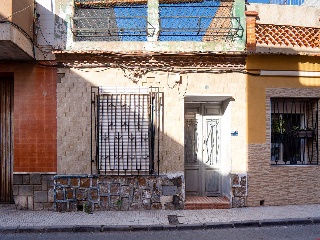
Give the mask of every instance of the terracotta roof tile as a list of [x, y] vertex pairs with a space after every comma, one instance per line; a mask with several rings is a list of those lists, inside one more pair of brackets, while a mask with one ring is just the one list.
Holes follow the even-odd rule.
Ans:
[[318, 48], [320, 47], [320, 28], [317, 28], [298, 26], [278, 25], [268, 24], [256, 24], [256, 37], [257, 45], [261, 44], [287, 46], [297, 47]]

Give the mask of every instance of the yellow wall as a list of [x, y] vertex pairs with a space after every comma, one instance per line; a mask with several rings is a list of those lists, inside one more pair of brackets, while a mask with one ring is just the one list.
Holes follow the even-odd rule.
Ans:
[[[248, 113], [247, 117], [248, 129], [248, 189], [247, 206], [255, 206], [266, 205], [311, 204], [315, 203], [319, 205], [320, 197], [320, 180], [317, 175], [319, 171], [319, 165], [289, 166], [275, 166], [270, 163], [271, 134], [270, 114], [270, 98], [275, 97], [320, 97], [320, 78], [312, 77], [308, 78], [304, 77], [272, 76], [265, 76], [253, 75], [247, 74], [247, 109]], [[259, 70], [284, 70], [307, 71], [320, 71], [320, 59], [316, 57], [280, 55], [261, 55], [259, 56], [248, 56], [247, 61], [247, 70], [252, 73], [259, 73]]]
[[[316, 88], [320, 86], [320, 78], [310, 77], [299, 77], [277, 76], [269, 76], [247, 75], [247, 85], [248, 133], [248, 144], [261, 143], [266, 143], [266, 109], [265, 107], [266, 97], [265, 93], [267, 88]], [[248, 56], [247, 61], [247, 71], [254, 73], [259, 73], [259, 70], [279, 70], [314, 71], [320, 71], [320, 57], [296, 56], [276, 55], [270, 56], [260, 55], [258, 56]]]
[[279, 55], [262, 55], [250, 56], [250, 54], [247, 58], [247, 69], [252, 70], [256, 69], [257, 70], [263, 69], [264, 70], [289, 70], [312, 71], [320, 71], [320, 58], [315, 56], [314, 57], [308, 56], [301, 56]]

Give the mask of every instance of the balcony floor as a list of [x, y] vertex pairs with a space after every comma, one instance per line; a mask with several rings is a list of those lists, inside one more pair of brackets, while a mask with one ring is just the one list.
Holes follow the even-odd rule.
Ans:
[[19, 61], [30, 61], [34, 59], [33, 56], [33, 45], [32, 43], [19, 29], [7, 22], [3, 22], [5, 23], [0, 23], [0, 60]]

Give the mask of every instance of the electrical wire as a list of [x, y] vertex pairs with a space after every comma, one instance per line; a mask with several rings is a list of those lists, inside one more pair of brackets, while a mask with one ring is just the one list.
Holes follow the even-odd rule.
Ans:
[[[57, 68], [57, 67], [66, 68], [73, 68], [80, 69], [81, 71], [85, 71], [84, 69], [100, 68], [97, 72], [105, 71], [110, 68], [114, 68], [118, 67], [124, 71], [125, 75], [132, 80], [137, 82], [137, 76], [146, 74], [151, 71], [163, 71], [168, 73], [169, 71], [173, 73], [190, 73], [194, 72], [201, 73], [213, 73], [218, 74], [230, 72], [237, 72], [241, 73], [255, 76], [259, 76], [261, 74], [247, 71], [243, 68], [237, 69], [218, 69], [220, 68], [214, 69], [200, 69], [196, 67], [186, 68], [174, 68], [171, 66], [156, 67], [152, 66], [148, 68], [149, 67], [141, 67], [138, 71], [129, 67], [124, 64], [116, 64], [113, 66], [99, 65], [95, 65], [87, 64], [84, 66], [75, 66], [70, 64], [66, 64], [62, 62], [58, 63], [54, 60], [53, 63], [49, 60], [49, 64], [45, 64], [37, 60], [34, 48], [37, 47], [44, 57], [46, 59], [49, 53], [45, 53], [29, 34], [18, 25], [6, 19], [8, 19], [14, 15], [24, 11], [33, 6], [34, 6], [34, 2], [24, 8], [13, 13], [9, 16], [5, 17], [0, 20], [0, 23], [9, 23], [15, 27], [30, 41], [33, 46], [33, 53], [35, 62], [39, 65], [48, 67], [52, 67]], [[37, 19], [38, 26], [36, 26], [44, 40], [48, 45], [52, 47], [52, 45], [46, 38], [43, 33], [39, 23], [39, 19]], [[134, 76], [129, 76], [129, 74], [132, 75]], [[102, 70], [101, 68], [106, 68]]]
[[22, 9], [17, 11], [6, 17], [4, 17], [1, 19], [0, 20], [0, 21], [4, 21], [3, 20], [11, 18], [12, 16], [21, 12], [33, 6], [34, 6], [34, 2], [32, 3], [26, 7]]

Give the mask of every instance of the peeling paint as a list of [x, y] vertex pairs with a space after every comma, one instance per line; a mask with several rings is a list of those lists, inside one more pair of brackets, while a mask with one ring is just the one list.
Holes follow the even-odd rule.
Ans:
[[[132, 50], [155, 51], [163, 50], [164, 51], [183, 51], [187, 52], [192, 51], [243, 51], [245, 47], [245, 32], [241, 38], [229, 39], [225, 41], [199, 42], [191, 41], [188, 42], [184, 41], [174, 41], [162, 42], [158, 41], [157, 33], [156, 35], [147, 39], [149, 41], [139, 42], [105, 42], [90, 42], [86, 41], [82, 42], [75, 42], [73, 34], [71, 30], [73, 11], [73, 1], [69, 0], [58, 0], [56, 6], [56, 13], [57, 13], [55, 25], [55, 41], [54, 46], [61, 49], [74, 50], [102, 50], [106, 51], [111, 50], [115, 51]], [[158, 8], [159, 4], [158, 0], [148, 1], [148, 22], [154, 27], [156, 32], [159, 31], [159, 10]], [[236, 0], [234, 6], [234, 16], [239, 17], [242, 27], [245, 28], [244, 5], [244, 1]]]

